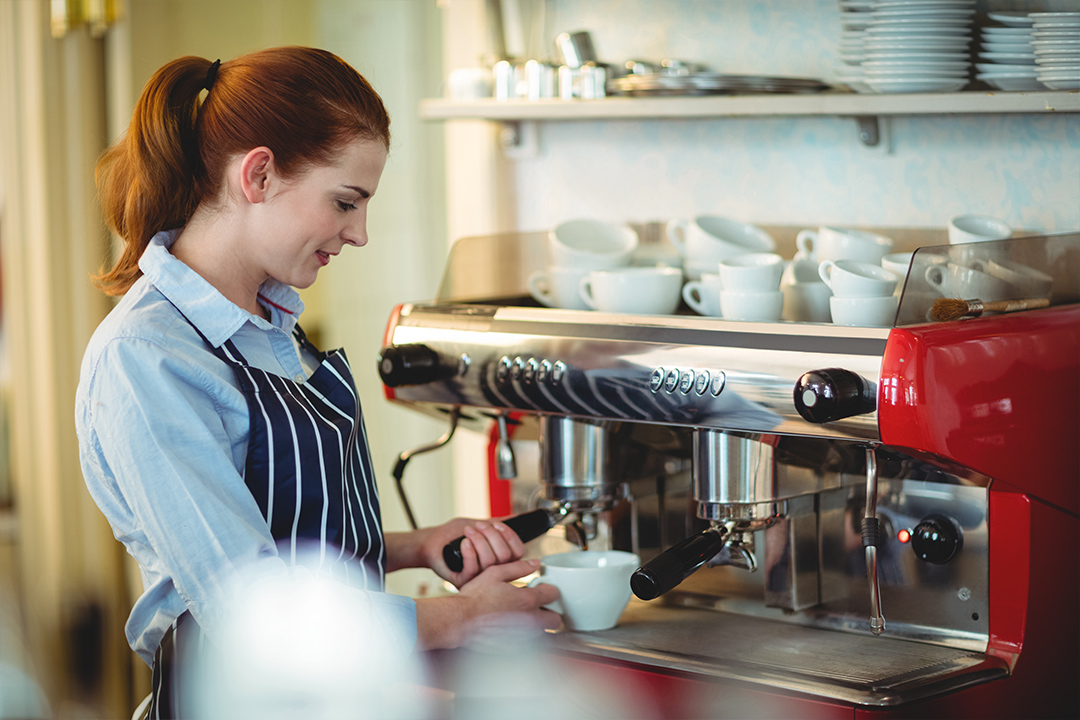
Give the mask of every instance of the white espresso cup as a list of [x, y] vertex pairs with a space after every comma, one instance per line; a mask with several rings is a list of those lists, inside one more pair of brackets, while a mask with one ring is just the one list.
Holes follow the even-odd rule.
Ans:
[[767, 322], [774, 322], [779, 320], [783, 309], [784, 293], [778, 290], [769, 292], [761, 292], [734, 290], [724, 290], [720, 294], [720, 303], [722, 316], [726, 319], [737, 320]]
[[948, 226], [948, 238], [950, 244], [958, 244], [1006, 239], [1012, 235], [1012, 228], [1002, 220], [990, 216], [982, 215], [968, 214], [952, 218]]
[[1008, 282], [977, 269], [953, 263], [931, 265], [925, 269], [925, 278], [928, 284], [944, 296], [968, 300], [976, 299], [986, 302], [992, 302], [1016, 298], [1016, 291]]
[[1015, 290], [1018, 298], [1037, 298], [1049, 296], [1053, 282], [1053, 276], [1020, 263], [1006, 260], [989, 260], [982, 269], [989, 274], [1010, 284]]
[[898, 279], [894, 273], [878, 265], [854, 260], [824, 260], [819, 266], [819, 274], [823, 282], [831, 288], [834, 296], [853, 297], [875, 297], [892, 295], [896, 287]]
[[775, 240], [760, 227], [719, 216], [703, 215], [690, 219], [675, 219], [668, 222], [666, 232], [668, 239], [684, 259], [684, 264], [691, 266], [709, 266], [714, 268], [720, 260], [733, 255], [750, 253], [771, 252], [775, 250]]
[[551, 266], [545, 269], [536, 271], [529, 276], [527, 286], [532, 297], [540, 303], [548, 307], [581, 310], [589, 309], [580, 296], [579, 287], [581, 280], [591, 271], [584, 268]]
[[719, 297], [722, 286], [720, 275], [713, 273], [703, 273], [699, 280], [690, 280], [683, 285], [682, 296], [687, 305], [700, 315], [718, 317], [722, 316]]
[[730, 290], [740, 290], [766, 292], [777, 290], [784, 270], [784, 262], [780, 255], [773, 253], [751, 253], [731, 256], [719, 261], [719, 274], [724, 288]]
[[583, 269], [605, 269], [629, 265], [633, 253], [638, 244], [638, 236], [628, 225], [590, 219], [577, 219], [558, 224], [548, 235], [549, 265], [561, 267], [575, 267]]
[[553, 554], [542, 558], [539, 575], [529, 583], [530, 587], [543, 583], [553, 585], [559, 589], [560, 598], [544, 606], [562, 615], [565, 626], [570, 630], [588, 632], [608, 629], [616, 625], [631, 596], [630, 577], [640, 565], [640, 558], [632, 553], [621, 551], [597, 551], [587, 550]]
[[849, 326], [882, 327], [891, 327], [894, 323], [897, 312], [899, 298], [891, 294], [886, 296], [870, 297], [840, 297], [834, 296], [830, 298], [830, 310], [833, 324]]
[[826, 323], [831, 321], [831, 315], [829, 302], [832, 295], [831, 287], [822, 282], [805, 282], [785, 284], [782, 288], [784, 297], [782, 315], [783, 319], [795, 322], [805, 322]]
[[580, 280], [579, 287], [580, 297], [589, 308], [605, 312], [658, 315], [673, 315], [679, 306], [683, 275], [681, 269], [662, 267], [626, 267], [607, 270], [594, 270]]
[[796, 322], [817, 322], [826, 323], [831, 321], [829, 299], [832, 295], [832, 289], [821, 280], [818, 270], [819, 263], [798, 254], [792, 261], [788, 263], [781, 278], [780, 287], [784, 295], [784, 299], [782, 315], [783, 319]]
[[885, 255], [891, 252], [894, 244], [891, 238], [874, 233], [852, 229], [823, 226], [816, 230], [803, 230], [795, 237], [799, 255], [819, 261], [849, 259], [878, 264]]
[[881, 261], [881, 267], [894, 273], [898, 279], [897, 287], [895, 292], [900, 292], [903, 282], [907, 277], [913, 258], [914, 252], [903, 252], [899, 253], [892, 253], [883, 257]]

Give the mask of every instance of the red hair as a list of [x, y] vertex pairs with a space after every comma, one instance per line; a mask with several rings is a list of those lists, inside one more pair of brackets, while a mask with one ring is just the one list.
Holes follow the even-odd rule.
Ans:
[[212, 62], [195, 56], [180, 57], [159, 69], [147, 83], [137, 103], [127, 134], [104, 152], [97, 164], [95, 176], [106, 222], [125, 242], [121, 255], [112, 268], [93, 279], [109, 295], [123, 295], [142, 274], [137, 263], [154, 233], [184, 226], [201, 202], [219, 196], [226, 164], [233, 157], [263, 145], [273, 150], [276, 167], [286, 176], [296, 175], [311, 167], [329, 163], [341, 147], [354, 139], [379, 140], [389, 148], [389, 117], [380, 97], [359, 73], [336, 55], [324, 50], [301, 47], [284, 47], [259, 51], [222, 63], [204, 101], [199, 99]]

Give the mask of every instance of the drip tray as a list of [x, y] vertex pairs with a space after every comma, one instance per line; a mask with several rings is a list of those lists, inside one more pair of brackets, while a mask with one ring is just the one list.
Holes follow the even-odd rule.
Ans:
[[855, 704], [873, 706], [892, 706], [925, 699], [1008, 675], [1006, 663], [984, 654], [893, 638], [829, 630], [710, 610], [647, 603], [633, 599], [616, 628], [594, 633], [555, 632], [555, 645], [560, 651], [599, 657], [698, 676], [703, 680], [734, 681]]

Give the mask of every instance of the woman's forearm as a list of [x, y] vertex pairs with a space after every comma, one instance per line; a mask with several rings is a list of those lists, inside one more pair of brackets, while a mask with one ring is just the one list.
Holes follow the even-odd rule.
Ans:
[[409, 568], [423, 568], [430, 567], [423, 556], [423, 545], [425, 540], [430, 533], [430, 529], [423, 528], [415, 531], [385, 533], [384, 539], [386, 552], [386, 572]]

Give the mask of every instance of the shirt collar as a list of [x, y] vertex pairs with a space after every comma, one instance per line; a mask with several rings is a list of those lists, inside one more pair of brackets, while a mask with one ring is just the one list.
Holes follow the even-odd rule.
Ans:
[[179, 230], [161, 231], [152, 237], [139, 262], [139, 266], [144, 275], [167, 299], [173, 303], [213, 346], [218, 347], [248, 322], [263, 330], [277, 328], [290, 335], [304, 306], [297, 293], [290, 287], [273, 279], [265, 281], [259, 291], [259, 301], [270, 310], [270, 321], [253, 315], [226, 298], [200, 275], [170, 253], [168, 249], [178, 236]]

